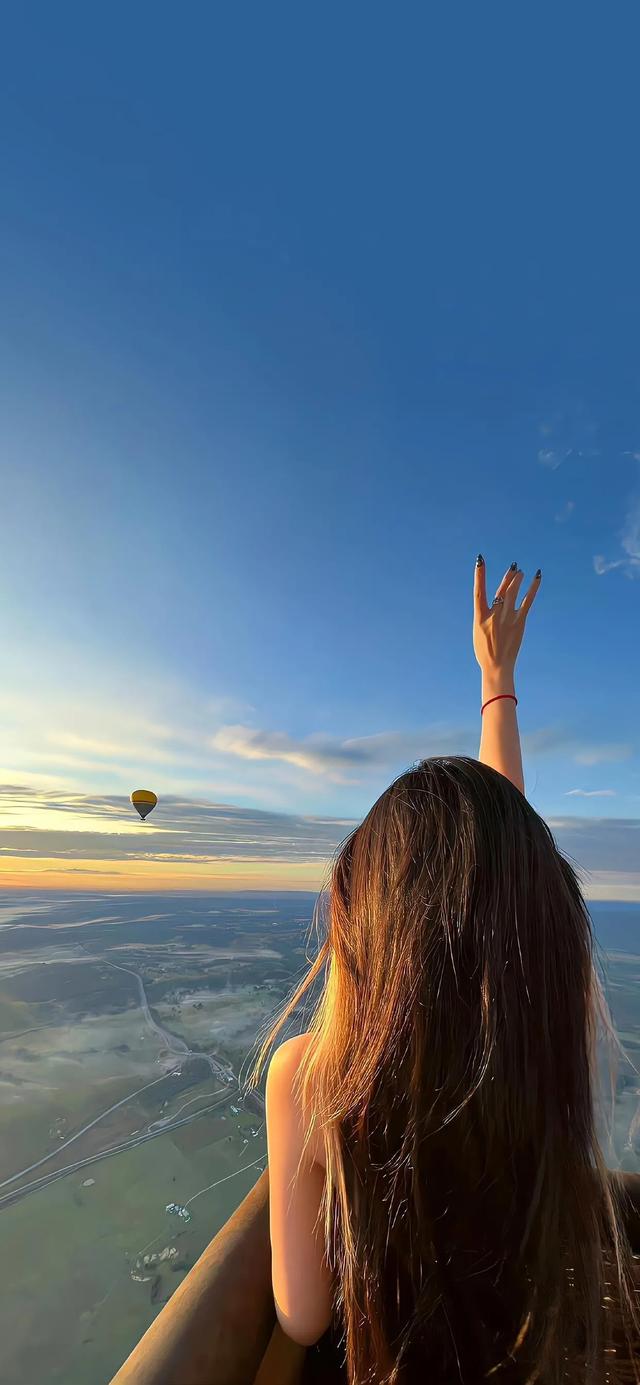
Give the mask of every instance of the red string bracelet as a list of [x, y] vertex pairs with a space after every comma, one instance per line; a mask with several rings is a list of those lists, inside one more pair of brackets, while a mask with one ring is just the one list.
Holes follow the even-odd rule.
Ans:
[[518, 700], [516, 696], [511, 694], [501, 694], [489, 699], [485, 702], [481, 708], [481, 715], [482, 715], [486, 706], [491, 702], [495, 700], [499, 700], [501, 698], [511, 698], [515, 701], [517, 706]]

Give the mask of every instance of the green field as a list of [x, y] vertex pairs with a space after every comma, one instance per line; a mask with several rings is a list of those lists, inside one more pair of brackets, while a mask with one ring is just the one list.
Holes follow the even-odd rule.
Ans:
[[[3, 1382], [9, 1385], [39, 1385], [43, 1381], [68, 1385], [107, 1382], [153, 1319], [182, 1277], [255, 1181], [257, 1168], [237, 1172], [242, 1162], [251, 1163], [265, 1152], [264, 1140], [259, 1137], [243, 1146], [240, 1131], [252, 1122], [246, 1117], [228, 1122], [231, 1138], [210, 1130], [211, 1142], [184, 1152], [170, 1134], [57, 1181], [5, 1210], [2, 1225], [6, 1288], [0, 1300], [0, 1327], [3, 1343]], [[235, 1176], [195, 1200], [189, 1225], [164, 1211], [167, 1202], [184, 1202], [211, 1182], [230, 1174]], [[141, 1271], [147, 1282], [130, 1279], [137, 1258], [148, 1247], [148, 1254], [176, 1247], [178, 1256]], [[185, 1131], [205, 1127], [205, 1117]], [[95, 1179], [93, 1186], [82, 1187], [87, 1177]]]
[[[0, 950], [0, 1195], [6, 1290], [0, 1299], [4, 1385], [105, 1385], [208, 1243], [252, 1186], [266, 1161], [264, 1114], [257, 1097], [243, 1101], [237, 1078], [260, 1030], [277, 1010], [300, 963], [300, 926], [286, 930], [274, 945], [271, 910], [261, 926], [248, 930], [246, 916], [189, 925], [176, 918], [169, 930], [145, 920], [145, 927], [86, 927], [78, 943], [78, 923], [55, 928], [3, 933]], [[193, 1198], [189, 1223], [165, 1210], [167, 1203], [187, 1204]], [[203, 1053], [216, 1060], [213, 1071]]]

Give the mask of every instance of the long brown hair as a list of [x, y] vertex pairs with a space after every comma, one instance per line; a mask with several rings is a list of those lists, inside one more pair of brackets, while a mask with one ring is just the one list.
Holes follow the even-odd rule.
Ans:
[[324, 972], [296, 1085], [308, 1116], [307, 1137], [321, 1130], [327, 1158], [322, 1208], [327, 1259], [335, 1274], [335, 1320], [342, 1333], [351, 1385], [395, 1385], [420, 1379], [453, 1382], [614, 1381], [605, 1296], [620, 1303], [629, 1343], [639, 1328], [632, 1290], [632, 1264], [616, 1179], [608, 1177], [596, 1132], [594, 1081], [598, 1020], [606, 1011], [595, 965], [591, 922], [574, 869], [558, 850], [548, 826], [509, 779], [473, 758], [429, 757], [395, 779], [340, 847], [313, 917], [325, 932], [316, 957], [262, 1044], [248, 1086], [256, 1086], [268, 1049], [299, 1002]]

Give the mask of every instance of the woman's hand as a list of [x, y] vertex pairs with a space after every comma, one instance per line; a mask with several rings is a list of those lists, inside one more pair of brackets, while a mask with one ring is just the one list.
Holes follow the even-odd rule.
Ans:
[[496, 596], [504, 598], [502, 602], [490, 608], [486, 593], [486, 571], [484, 561], [480, 556], [475, 568], [473, 642], [474, 653], [485, 677], [496, 674], [508, 677], [512, 676], [523, 636], [527, 616], [540, 586], [541, 573], [539, 568], [518, 610], [514, 606], [524, 575], [515, 564], [507, 570], [496, 592]]

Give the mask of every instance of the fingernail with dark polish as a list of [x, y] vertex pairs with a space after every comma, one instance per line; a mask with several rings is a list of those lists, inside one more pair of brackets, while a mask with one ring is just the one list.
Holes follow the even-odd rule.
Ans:
[[535, 575], [538, 580], [541, 576], [541, 569], [538, 569]]
[[481, 553], [479, 553], [477, 558], [476, 565], [477, 566], [482, 566], [484, 562], [484, 561], [483, 557]]
[[517, 562], [514, 561], [510, 566], [510, 571], [515, 571], [517, 568]]

